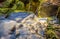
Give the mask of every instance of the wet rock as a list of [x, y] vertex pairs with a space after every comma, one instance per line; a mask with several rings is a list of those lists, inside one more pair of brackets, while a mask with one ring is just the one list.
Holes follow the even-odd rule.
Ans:
[[[18, 36], [16, 39], [44, 39], [43, 34], [44, 36], [44, 31], [46, 28], [45, 24], [43, 27], [42, 22], [43, 24], [47, 21], [45, 19], [44, 22], [40, 21], [37, 16], [36, 16], [33, 14], [32, 14], [22, 20], [22, 23], [21, 21], [19, 26], [19, 23], [17, 26], [18, 30], [17, 28], [16, 32]], [[18, 28], [21, 27], [23, 28]], [[36, 20], [36, 18], [37, 18], [37, 19]], [[22, 25], [21, 26], [21, 24], [22, 24]], [[44, 30], [44, 28], [45, 28], [45, 29]]]
[[0, 16], [0, 20], [4, 20], [5, 18], [5, 16]]
[[29, 13], [21, 12], [15, 13], [17, 12], [12, 12], [14, 13], [11, 13], [9, 17], [8, 18], [8, 19], [15, 20], [18, 22], [19, 21], [23, 21], [21, 20], [30, 15]]
[[[2, 37], [2, 39], [6, 38], [6, 39], [44, 39], [43, 34], [44, 34], [44, 30], [46, 29], [45, 25], [43, 26], [43, 25], [46, 21], [45, 22], [42, 22], [37, 16], [33, 14], [29, 14], [27, 15], [25, 13], [23, 14], [22, 13], [19, 13], [17, 14], [17, 13], [13, 14], [10, 17], [8, 17], [10, 20], [7, 19], [6, 20], [2, 20], [2, 22], [0, 23], [0, 34], [2, 33], [3, 35], [0, 35], [0, 37]], [[16, 14], [16, 15], [15, 14]], [[22, 19], [21, 19], [22, 18]], [[43, 23], [43, 24], [42, 23]], [[1, 28], [2, 27], [2, 28]], [[45, 29], [44, 29], [45, 28]]]
[[[9, 38], [13, 35], [9, 33], [11, 33], [15, 34], [14, 30], [17, 30], [15, 29], [14, 28], [16, 24], [16, 22], [12, 20], [4, 19], [6, 20], [0, 20], [1, 21], [0, 26], [0, 37], [3, 37], [0, 39], [11, 39]], [[12, 30], [11, 31], [11, 29], [12, 29]]]

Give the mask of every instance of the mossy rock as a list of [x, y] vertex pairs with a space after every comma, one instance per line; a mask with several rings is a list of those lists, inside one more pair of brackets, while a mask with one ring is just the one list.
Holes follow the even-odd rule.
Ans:
[[45, 3], [41, 5], [41, 10], [40, 8], [41, 13], [40, 14], [45, 17], [55, 16], [57, 12], [58, 8], [58, 6], [50, 4]]

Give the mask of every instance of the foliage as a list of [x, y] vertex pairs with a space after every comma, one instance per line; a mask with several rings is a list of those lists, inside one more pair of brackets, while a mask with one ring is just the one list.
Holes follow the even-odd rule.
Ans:
[[7, 1], [3, 2], [3, 6], [1, 7], [0, 8], [0, 15], [4, 15], [2, 14], [8, 15], [12, 12], [14, 12], [14, 10], [23, 10], [24, 8], [24, 3], [18, 0], [5, 0]]
[[17, 10], [23, 10], [24, 8], [24, 3], [20, 1], [17, 3], [16, 2]]
[[6, 13], [8, 9], [7, 8], [3, 9], [5, 8], [0, 8], [0, 12], [1, 14], [5, 14], [5, 11]]
[[0, 16], [3, 15], [7, 18], [10, 14], [10, 13], [14, 11], [13, 9], [9, 8], [0, 8]]
[[55, 32], [54, 28], [55, 29], [56, 28], [51, 27], [53, 26], [49, 24], [45, 32], [46, 38], [47, 39], [58, 39], [58, 37]]
[[26, 5], [32, 0], [19, 0], [23, 2], [25, 7], [26, 7]]
[[[7, 0], [1, 4], [3, 5], [0, 10], [1, 11], [0, 14], [1, 14], [3, 8], [6, 9], [4, 8], [9, 8], [7, 9], [11, 8], [11, 11], [16, 10], [22, 10], [31, 11], [35, 13], [38, 17], [46, 17], [50, 16], [48, 17], [56, 15], [57, 10], [58, 6], [52, 5], [50, 3], [44, 2], [47, 0]], [[4, 9], [2, 14], [4, 14], [6, 12], [7, 14], [7, 11], [4, 12]], [[52, 13], [52, 14], [51, 15], [51, 13]], [[59, 18], [59, 20], [60, 20], [60, 19]]]
[[58, 10], [56, 16], [57, 16], [59, 20], [59, 25], [60, 23], [60, 7], [59, 5]]
[[13, 1], [14, 0], [5, 0], [7, 1], [3, 2], [3, 7], [2, 5], [3, 9], [5, 7], [9, 7], [10, 5]]

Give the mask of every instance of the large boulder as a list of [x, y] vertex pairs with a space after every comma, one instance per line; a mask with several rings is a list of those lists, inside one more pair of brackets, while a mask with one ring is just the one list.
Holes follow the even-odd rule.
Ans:
[[[14, 29], [12, 28], [15, 27], [16, 23], [16, 21], [5, 19], [7, 20], [0, 20], [1, 21], [0, 24], [0, 38], [3, 39], [8, 39], [15, 38], [15, 36], [13, 35], [16, 33], [10, 30]], [[10, 34], [11, 33], [12, 33], [14, 34]], [[13, 38], [12, 36], [13, 36], [14, 36]]]
[[16, 35], [17, 39], [44, 39], [43, 35], [44, 37], [44, 31], [46, 28], [46, 26], [45, 25], [41, 25], [41, 22], [38, 21], [40, 21], [36, 15], [32, 14], [30, 14], [30, 15], [23, 19], [22, 22], [18, 23], [17, 22], [16, 29]]

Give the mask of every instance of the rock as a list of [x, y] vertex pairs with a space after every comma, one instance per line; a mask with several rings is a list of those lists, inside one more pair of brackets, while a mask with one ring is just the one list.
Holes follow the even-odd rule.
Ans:
[[[24, 13], [24, 14], [20, 13], [17, 14], [17, 13], [13, 14], [10, 17], [8, 17], [9, 19], [1, 20], [1, 22], [0, 22], [0, 37], [2, 37], [2, 39], [44, 39], [43, 35], [44, 35], [44, 31], [46, 29], [46, 25], [42, 25], [45, 24], [46, 20], [45, 19], [42, 20], [42, 19], [40, 19], [35, 15], [34, 14], [28, 14], [27, 15]], [[23, 18], [21, 19], [21, 18]], [[15, 14], [16, 14], [16, 15]], [[2, 34], [1, 34], [2, 33]]]
[[5, 18], [5, 16], [0, 16], [0, 20], [4, 20]]
[[24, 12], [17, 12], [19, 13], [14, 12], [13, 13], [12, 12], [8, 18], [9, 19], [14, 20], [18, 22], [22, 21], [25, 17], [29, 16], [31, 14]]
[[[15, 28], [16, 22], [16, 21], [6, 19], [4, 20], [0, 20], [1, 21], [2, 21], [0, 24], [0, 37], [3, 37], [0, 39], [11, 39], [9, 38], [13, 35], [10, 34], [11, 32], [11, 30], [14, 26]], [[12, 33], [15, 34], [13, 31]], [[10, 37], [8, 36], [11, 35]]]
[[4, 26], [3, 28], [2, 23], [0, 23], [0, 37], [4, 35]]
[[[19, 36], [15, 39], [44, 39], [43, 34], [44, 36], [44, 30], [46, 29], [45, 24], [43, 27], [42, 23], [44, 24], [46, 21], [45, 19], [43, 22], [42, 21], [38, 19], [38, 17], [33, 14], [31, 14], [25, 18], [19, 23], [18, 23], [16, 32]], [[36, 18], [37, 18], [37, 19], [36, 20]], [[19, 26], [19, 24], [20, 24], [20, 25]], [[22, 25], [21, 26], [21, 24], [22, 24]], [[19, 29], [19, 27], [20, 27], [20, 28]]]
[[24, 19], [21, 18], [15, 18], [15, 21], [19, 23]]
[[33, 14], [31, 14], [25, 18], [23, 18], [25, 19], [21, 21], [24, 22], [30, 20], [35, 20], [33, 19], [37, 18], [37, 16]]
[[16, 21], [10, 20], [2, 20], [2, 24], [6, 30], [6, 28], [9, 30], [13, 28], [16, 24]]

